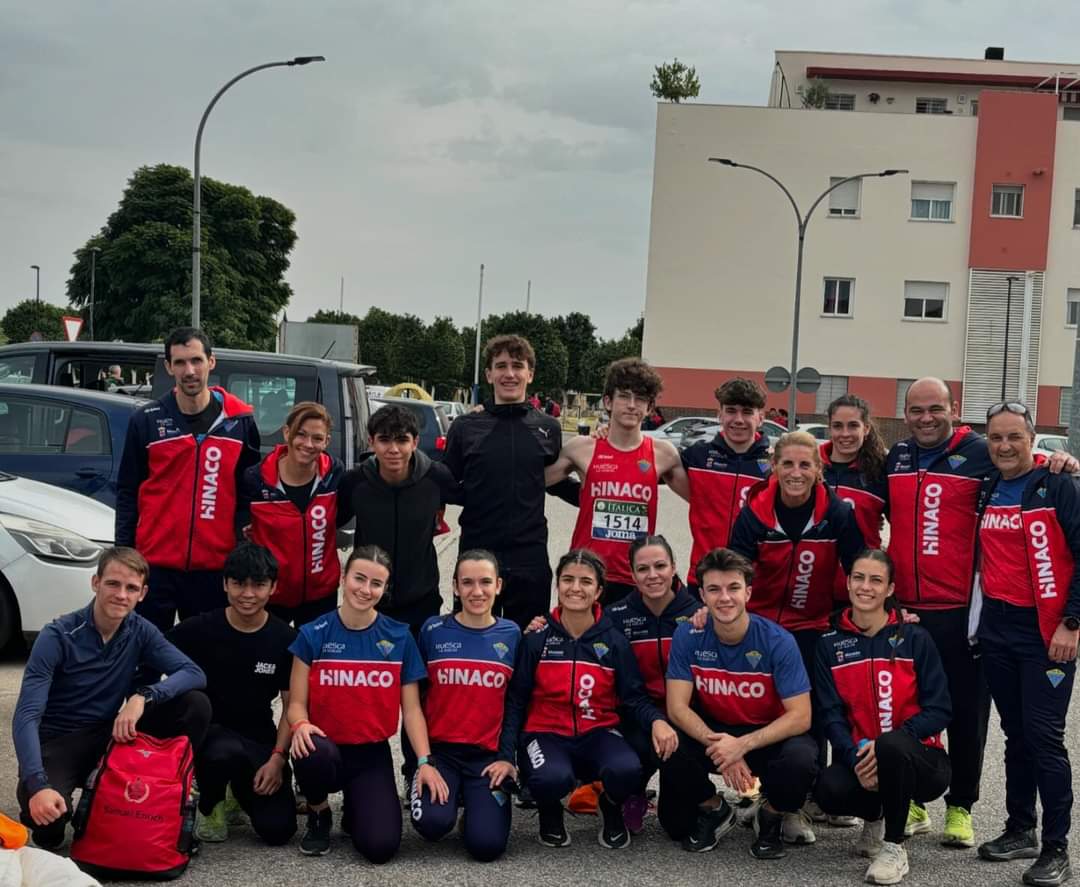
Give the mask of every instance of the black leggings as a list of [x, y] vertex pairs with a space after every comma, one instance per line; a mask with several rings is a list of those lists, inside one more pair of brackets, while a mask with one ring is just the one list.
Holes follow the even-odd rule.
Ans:
[[200, 793], [199, 808], [205, 814], [209, 814], [218, 803], [224, 800], [227, 786], [231, 784], [234, 796], [250, 819], [252, 827], [258, 836], [269, 845], [285, 844], [296, 832], [296, 812], [291, 773], [287, 763], [283, 769], [281, 787], [272, 795], [258, 795], [253, 788], [256, 771], [270, 759], [273, 746], [252, 740], [227, 727], [215, 724], [210, 729], [195, 759], [195, 767]]
[[431, 761], [448, 785], [450, 795], [446, 804], [436, 804], [428, 792], [418, 793], [417, 781], [413, 780], [410, 801], [412, 823], [416, 831], [428, 841], [437, 841], [449, 834], [456, 822], [459, 806], [464, 808], [463, 838], [466, 849], [473, 858], [483, 862], [493, 861], [505, 852], [510, 832], [512, 806], [509, 795], [501, 789], [491, 790], [489, 777], [482, 775], [482, 770], [497, 759], [494, 753], [446, 744], [436, 744], [432, 749]]
[[294, 758], [293, 765], [299, 787], [311, 806], [322, 804], [331, 792], [343, 791], [343, 826], [347, 826], [355, 847], [370, 863], [381, 864], [388, 862], [396, 853], [400, 845], [402, 829], [401, 807], [397, 793], [390, 747], [387, 741], [355, 745], [338, 745], [323, 736], [311, 735], [316, 749], [306, 757]]
[[620, 804], [636, 791], [640, 784], [641, 768], [639, 759], [626, 740], [613, 730], [597, 729], [575, 737], [544, 733], [522, 735], [518, 758], [524, 778], [539, 807], [557, 807], [574, 788], [578, 780], [586, 782], [600, 781], [608, 797], [615, 803]]
[[895, 730], [881, 735], [875, 742], [875, 753], [878, 763], [879, 791], [869, 791], [862, 786], [852, 768], [843, 763], [833, 763], [819, 777], [815, 791], [815, 799], [824, 812], [831, 815], [853, 815], [872, 821], [885, 817], [885, 841], [900, 844], [904, 839], [904, 830], [911, 800], [923, 804], [942, 795], [948, 787], [951, 776], [950, 758], [943, 749], [928, 747], [906, 732]]

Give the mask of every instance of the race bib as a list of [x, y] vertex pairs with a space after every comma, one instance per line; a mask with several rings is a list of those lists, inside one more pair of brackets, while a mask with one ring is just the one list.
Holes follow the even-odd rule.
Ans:
[[648, 522], [648, 503], [596, 499], [593, 504], [591, 538], [598, 540], [632, 542], [647, 535], [649, 530]]

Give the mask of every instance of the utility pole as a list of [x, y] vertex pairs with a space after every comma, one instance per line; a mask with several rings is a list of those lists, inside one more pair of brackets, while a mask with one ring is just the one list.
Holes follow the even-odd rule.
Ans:
[[479, 403], [479, 376], [481, 341], [482, 311], [482, 303], [484, 268], [484, 264], [481, 262], [480, 269], [478, 303], [475, 346], [474, 379], [472, 397], [472, 402], [474, 405]]
[[525, 310], [527, 314], [530, 313], [531, 293], [531, 279], [527, 283], [527, 290]]

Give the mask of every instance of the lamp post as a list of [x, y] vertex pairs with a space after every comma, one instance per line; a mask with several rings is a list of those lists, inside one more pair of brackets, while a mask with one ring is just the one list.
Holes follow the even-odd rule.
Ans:
[[90, 296], [89, 329], [90, 341], [94, 341], [95, 287], [96, 279], [96, 255], [102, 251], [99, 247], [91, 247], [91, 263]]
[[482, 307], [484, 265], [481, 263], [480, 268], [477, 322], [476, 329], [474, 371], [474, 379], [472, 395], [472, 403], [475, 405], [479, 403], [479, 376], [481, 341]]
[[244, 71], [225, 83], [214, 96], [206, 108], [200, 120], [195, 141], [193, 172], [194, 178], [192, 254], [192, 326], [198, 328], [200, 323], [201, 271], [201, 185], [200, 162], [201, 139], [208, 116], [222, 95], [236, 82], [258, 71], [279, 66], [297, 66], [325, 60], [325, 56], [300, 56], [290, 60], [262, 64]]
[[725, 166], [750, 170], [760, 174], [770, 180], [781, 189], [789, 201], [795, 214], [798, 235], [792, 343], [789, 419], [789, 430], [795, 427], [797, 416], [797, 393], [796, 380], [798, 368], [798, 356], [802, 271], [806, 230], [811, 217], [819, 204], [833, 191], [846, 183], [870, 177], [887, 177], [910, 172], [905, 169], [888, 169], [878, 172], [869, 172], [846, 177], [832, 185], [818, 196], [804, 216], [789, 189], [778, 179], [770, 173], [758, 167], [737, 162], [731, 159], [710, 157], [708, 162], [715, 162]]
[[36, 264], [33, 264], [29, 267], [36, 272], [35, 299], [36, 302], [40, 302], [40, 266]]
[[1003, 364], [1002, 368], [1001, 391], [1001, 400], [1004, 401], [1006, 397], [1006, 380], [1008, 356], [1009, 336], [1009, 329], [1011, 309], [1011, 290], [1014, 281], [1018, 281], [1020, 278], [1016, 276], [1007, 276], [1007, 299], [1004, 330]]

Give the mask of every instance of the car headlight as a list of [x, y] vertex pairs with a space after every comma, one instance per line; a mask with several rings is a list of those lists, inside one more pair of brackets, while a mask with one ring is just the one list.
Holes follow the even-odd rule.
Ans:
[[103, 550], [101, 546], [72, 531], [41, 521], [8, 514], [0, 514], [0, 523], [27, 552], [45, 561], [83, 565], [95, 563]]

